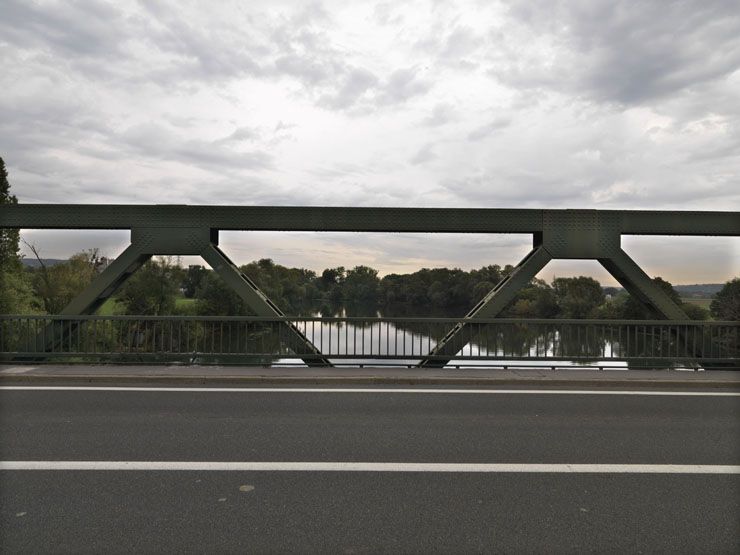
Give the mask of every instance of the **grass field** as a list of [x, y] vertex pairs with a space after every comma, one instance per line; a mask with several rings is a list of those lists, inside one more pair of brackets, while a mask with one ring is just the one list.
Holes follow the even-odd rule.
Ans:
[[99, 315], [106, 316], [113, 315], [117, 313], [117, 300], [114, 298], [110, 298], [98, 309], [97, 314]]
[[681, 298], [682, 302], [697, 305], [708, 310], [709, 310], [712, 299], [710, 298]]
[[[177, 297], [175, 306], [178, 314], [194, 314], [196, 300], [183, 297]], [[123, 308], [118, 305], [117, 299], [111, 298], [105, 302], [97, 312], [97, 314], [104, 316], [119, 314], [123, 313]]]

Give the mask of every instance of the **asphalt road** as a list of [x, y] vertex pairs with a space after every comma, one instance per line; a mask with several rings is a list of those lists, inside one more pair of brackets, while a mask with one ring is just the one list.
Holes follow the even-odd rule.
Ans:
[[335, 462], [569, 464], [740, 465], [740, 397], [668, 395], [509, 394], [349, 392], [57, 391], [2, 389], [0, 393], [0, 461], [170, 461], [203, 463], [199, 470], [0, 470], [0, 544], [3, 552], [379, 552], [615, 552], [740, 553], [740, 475], [671, 473], [421, 472], [214, 471], [207, 468], [207, 462]]

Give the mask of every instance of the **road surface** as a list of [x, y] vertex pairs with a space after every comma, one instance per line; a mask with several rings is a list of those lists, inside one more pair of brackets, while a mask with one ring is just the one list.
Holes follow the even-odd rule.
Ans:
[[145, 388], [0, 388], [0, 537], [3, 552], [349, 552], [616, 552], [739, 553], [740, 546], [740, 395], [719, 390], [667, 392], [631, 391], [585, 391], [353, 388]]

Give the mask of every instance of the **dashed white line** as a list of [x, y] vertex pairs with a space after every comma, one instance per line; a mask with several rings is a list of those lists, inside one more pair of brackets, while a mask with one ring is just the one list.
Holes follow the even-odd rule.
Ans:
[[727, 475], [740, 474], [740, 465], [637, 464], [530, 464], [508, 463], [483, 464], [467, 463], [413, 463], [391, 462], [220, 462], [198, 461], [194, 462], [176, 461], [0, 461], [0, 471], [136, 471], [260, 471], [283, 472], [365, 472], [460, 473], [577, 473], [600, 474], [714, 474]]
[[656, 391], [634, 390], [567, 390], [545, 389], [443, 389], [421, 388], [311, 388], [238, 388], [212, 387], [135, 387], [73, 386], [0, 386], [0, 390], [13, 391], [107, 391], [130, 392], [231, 393], [336, 393], [401, 394], [480, 394], [549, 395], [627, 395], [650, 396], [688, 396], [711, 397], [740, 397], [740, 392], [712, 391]]

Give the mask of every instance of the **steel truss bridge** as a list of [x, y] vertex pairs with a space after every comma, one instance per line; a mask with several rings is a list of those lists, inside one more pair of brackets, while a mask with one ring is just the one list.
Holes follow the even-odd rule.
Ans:
[[[77, 297], [57, 316], [0, 316], [0, 357], [82, 357], [176, 360], [188, 357], [198, 361], [251, 360], [262, 365], [288, 354], [312, 366], [327, 366], [338, 360], [374, 359], [411, 361], [422, 366], [443, 367], [452, 360], [624, 360], [650, 363], [672, 361], [695, 367], [706, 362], [739, 366], [738, 322], [692, 322], [621, 247], [622, 235], [709, 236], [740, 236], [740, 212], [559, 210], [521, 209], [399, 208], [139, 205], [22, 204], [0, 206], [0, 228], [45, 229], [128, 229], [132, 243]], [[288, 318], [219, 248], [219, 230], [348, 232], [501, 233], [531, 234], [533, 249], [462, 319]], [[135, 317], [100, 317], [93, 314], [135, 272], [154, 255], [199, 255], [244, 301], [256, 316], [235, 318]], [[512, 320], [495, 318], [523, 287], [552, 259], [595, 259], [633, 296], [655, 315], [656, 321], [620, 321]], [[369, 343], [367, 352], [350, 344], [349, 329]], [[410, 343], [411, 348], [398, 349], [399, 336]]]

